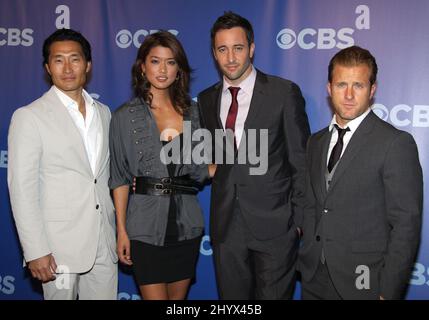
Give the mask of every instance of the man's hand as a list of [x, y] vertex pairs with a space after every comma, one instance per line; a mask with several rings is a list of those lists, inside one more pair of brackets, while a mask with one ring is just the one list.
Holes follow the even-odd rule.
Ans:
[[28, 262], [28, 267], [31, 272], [32, 276], [43, 282], [47, 282], [55, 279], [55, 271], [57, 267], [54, 257], [50, 254]]
[[216, 164], [209, 164], [208, 166], [209, 174], [210, 178], [213, 178], [215, 174], [217, 166]]

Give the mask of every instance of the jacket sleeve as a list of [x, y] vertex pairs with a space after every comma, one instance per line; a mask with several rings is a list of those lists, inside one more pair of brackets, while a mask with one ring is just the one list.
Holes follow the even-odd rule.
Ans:
[[109, 186], [112, 190], [123, 185], [130, 185], [132, 177], [129, 173], [128, 161], [126, 151], [123, 142], [120, 121], [118, 113], [114, 113], [111, 118], [111, 121], [109, 129], [109, 140], [110, 162], [110, 173]]
[[312, 234], [313, 230], [306, 230], [306, 226], [314, 226], [315, 222], [315, 216], [316, 200], [313, 189], [312, 185], [310, 172], [311, 168], [312, 158], [312, 137], [310, 137], [307, 144], [306, 161], [307, 165], [305, 175], [305, 198], [302, 212], [303, 214], [301, 218], [301, 224], [297, 226], [301, 227], [303, 233], [307, 236], [306, 232]]
[[400, 299], [404, 295], [415, 260], [420, 238], [422, 219], [423, 193], [423, 185], [422, 170], [419, 161], [417, 147], [411, 135], [405, 132], [401, 132], [392, 143], [386, 156], [383, 174], [383, 181], [385, 189], [385, 198], [387, 218], [390, 229], [390, 235], [386, 254], [384, 258], [384, 265], [380, 277], [380, 295], [387, 299]]
[[20, 241], [24, 254], [24, 258], [27, 262], [42, 257], [51, 253], [47, 237], [45, 230], [43, 218], [40, 206], [40, 171], [42, 154], [43, 154], [41, 137], [32, 110], [21, 108], [16, 111], [13, 115], [9, 129], [8, 142], [8, 183], [11, 205]]
[[292, 82], [286, 96], [284, 114], [283, 123], [284, 121], [284, 133], [287, 146], [288, 158], [289, 163], [292, 169], [292, 188], [291, 201], [294, 218], [294, 222], [297, 227], [301, 227], [303, 218], [303, 210], [305, 201], [305, 197], [306, 147], [307, 141], [310, 135], [310, 129], [307, 115], [305, 109], [305, 101], [298, 86]]

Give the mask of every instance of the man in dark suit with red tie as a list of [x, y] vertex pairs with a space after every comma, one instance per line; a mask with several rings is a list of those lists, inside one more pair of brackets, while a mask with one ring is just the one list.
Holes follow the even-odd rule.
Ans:
[[[248, 20], [231, 12], [227, 12], [214, 23], [211, 32], [212, 50], [219, 69], [223, 75], [223, 80], [200, 93], [198, 98], [204, 126], [215, 136], [216, 130], [231, 130], [234, 138], [234, 163], [217, 163], [217, 169], [212, 184], [210, 227], [219, 294], [221, 299], [290, 299], [293, 294], [295, 279], [295, 265], [299, 240], [299, 229], [302, 217], [305, 177], [305, 146], [310, 133], [304, 100], [298, 86], [291, 81], [267, 75], [254, 68], [251, 61], [255, 50], [252, 27]], [[239, 155], [250, 153], [251, 149], [261, 151], [261, 156], [266, 158], [267, 166], [265, 172], [252, 173], [252, 161], [239, 162]], [[250, 130], [257, 132], [255, 141], [249, 138]]]
[[375, 59], [368, 50], [354, 46], [339, 51], [330, 61], [327, 87], [334, 113], [331, 123], [328, 127], [312, 135], [308, 143], [307, 162], [306, 205], [304, 211], [303, 230], [303, 243], [300, 249], [298, 267], [302, 277], [302, 299], [399, 299], [404, 297], [413, 266], [419, 244], [422, 219], [423, 191], [422, 173], [416, 143], [411, 135], [395, 128], [377, 117], [371, 110], [370, 105], [376, 90], [377, 65]]

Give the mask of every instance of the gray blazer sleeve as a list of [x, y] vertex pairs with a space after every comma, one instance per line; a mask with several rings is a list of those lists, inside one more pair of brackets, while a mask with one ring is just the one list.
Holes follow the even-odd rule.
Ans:
[[132, 180], [132, 176], [130, 173], [129, 169], [122, 137], [120, 122], [118, 113], [113, 113], [111, 120], [109, 134], [110, 162], [110, 173], [109, 186], [112, 190], [123, 185], [130, 185]]
[[293, 215], [294, 222], [297, 227], [302, 227], [303, 211], [305, 204], [306, 155], [306, 147], [308, 139], [310, 135], [310, 129], [307, 115], [305, 109], [305, 102], [300, 89], [296, 84], [291, 83], [289, 87], [289, 94], [285, 95], [286, 103], [286, 107], [284, 110], [284, 133], [288, 150], [289, 162], [292, 168], [292, 173], [293, 187], [291, 197], [291, 202], [293, 210]]
[[380, 279], [380, 295], [387, 299], [400, 299], [412, 270], [420, 239], [422, 217], [423, 195], [423, 185], [422, 170], [419, 161], [417, 147], [411, 135], [403, 131], [392, 143], [386, 156], [383, 174], [383, 179], [385, 187], [385, 199], [388, 223], [391, 228], [390, 237], [386, 254], [384, 267], [381, 272]]

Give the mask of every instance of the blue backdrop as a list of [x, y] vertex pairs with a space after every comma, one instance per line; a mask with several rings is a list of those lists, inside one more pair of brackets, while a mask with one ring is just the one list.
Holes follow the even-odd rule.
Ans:
[[[131, 97], [130, 70], [140, 44], [146, 35], [163, 28], [177, 35], [185, 49], [194, 71], [191, 91], [193, 96], [219, 79], [211, 56], [209, 30], [216, 18], [226, 10], [232, 10], [248, 18], [254, 26], [256, 47], [255, 66], [268, 73], [291, 79], [300, 85], [306, 100], [312, 133], [329, 124], [331, 116], [327, 102], [326, 84], [328, 61], [339, 49], [355, 44], [368, 48], [376, 56], [379, 67], [379, 83], [373, 108], [380, 117], [413, 135], [418, 144], [425, 182], [429, 173], [429, 91], [427, 87], [429, 82], [429, 2], [418, 0], [368, 0], [364, 1], [312, 0], [234, 0], [201, 1], [197, 0], [129, 0], [125, 1], [113, 0], [0, 0], [0, 223], [0, 299], [41, 299], [41, 290], [37, 282], [33, 281], [22, 267], [22, 256], [10, 208], [6, 178], [8, 160], [7, 153], [7, 133], [11, 115], [18, 107], [28, 104], [43, 94], [49, 87], [45, 81], [41, 55], [43, 40], [57, 28], [71, 28], [81, 31], [93, 46], [93, 74], [87, 90], [113, 110]], [[217, 299], [209, 238], [206, 236], [201, 246], [196, 282], [191, 288], [189, 299]], [[408, 299], [429, 299], [429, 222], [425, 219], [419, 256], [411, 279]], [[123, 299], [140, 299], [129, 269], [121, 268], [118, 298]], [[199, 196], [208, 222], [210, 188], [206, 188]], [[427, 200], [424, 209], [425, 218], [429, 213]], [[424, 194], [429, 200], [429, 191], [426, 184]], [[299, 284], [295, 296], [299, 295]]]

